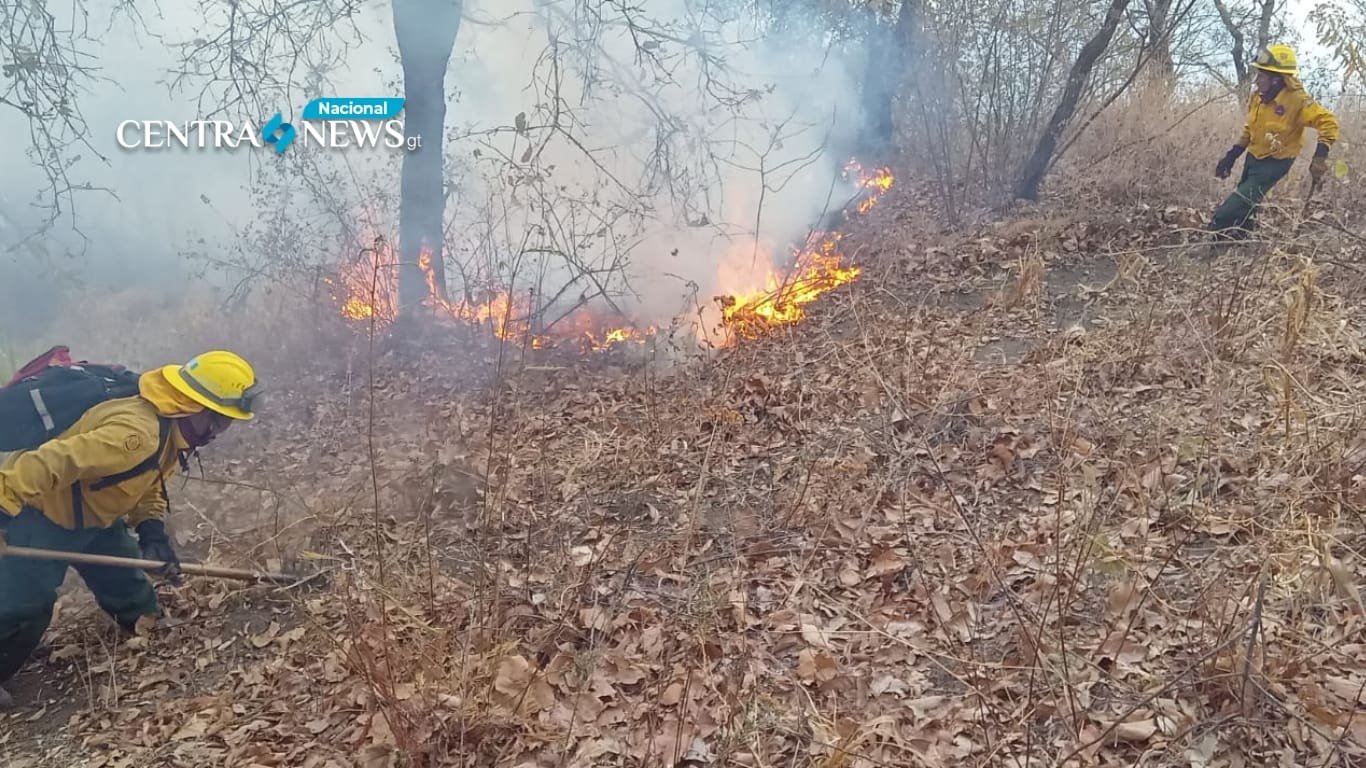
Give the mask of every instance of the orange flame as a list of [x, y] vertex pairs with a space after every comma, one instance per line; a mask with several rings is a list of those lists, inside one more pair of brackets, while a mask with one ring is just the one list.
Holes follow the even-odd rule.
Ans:
[[[771, 265], [764, 269], [761, 289], [731, 290], [729, 295], [717, 297], [722, 309], [723, 328], [727, 333], [722, 345], [732, 345], [737, 338], [754, 339], [775, 327], [801, 321], [806, 315], [804, 307], [832, 289], [856, 280], [862, 272], [858, 266], [847, 264], [839, 246], [844, 236], [842, 232], [816, 232], [809, 237], [806, 246], [797, 251], [794, 271], [782, 277]], [[854, 176], [862, 198], [851, 204], [857, 213], [865, 213], [876, 205], [882, 194], [893, 186], [895, 179], [890, 169], [881, 167], [869, 174], [853, 159], [844, 168], [846, 178]], [[722, 265], [722, 285], [735, 283], [726, 277], [735, 270], [733, 266]]]
[[755, 339], [774, 327], [801, 321], [806, 315], [804, 307], [832, 289], [857, 279], [861, 271], [859, 267], [845, 264], [837, 248], [843, 236], [837, 232], [813, 234], [808, 246], [797, 254], [795, 272], [783, 276], [770, 266], [765, 268], [762, 287], [718, 297], [722, 310], [723, 326], [729, 333], [723, 344], [728, 346], [738, 338]]
[[[806, 316], [805, 306], [829, 291], [858, 279], [862, 269], [846, 262], [840, 250], [842, 232], [818, 232], [811, 235], [803, 248], [796, 249], [792, 270], [779, 270], [771, 264], [771, 249], [756, 249], [753, 242], [735, 252], [721, 265], [720, 282], [728, 294], [718, 297], [725, 347], [740, 339], [755, 339], [776, 327], [798, 322]], [[515, 300], [506, 292], [496, 293], [486, 302], [446, 301], [437, 283], [431, 247], [423, 247], [418, 263], [426, 278], [427, 306], [438, 313], [470, 325], [486, 326], [497, 338], [539, 350], [573, 342], [592, 352], [628, 343], [646, 343], [658, 333], [657, 327], [610, 326], [591, 310], [582, 308], [540, 330], [533, 329], [530, 298]], [[397, 319], [398, 295], [397, 260], [384, 240], [375, 240], [376, 246], [361, 251], [361, 257], [341, 266], [336, 276], [327, 280], [340, 315], [347, 320], [388, 325]], [[890, 169], [884, 167], [868, 172], [854, 159], [844, 166], [845, 178], [853, 178], [861, 193], [849, 207], [858, 214], [869, 212], [896, 181]], [[760, 252], [766, 257], [763, 265], [741, 266], [742, 256], [749, 262]]]
[[844, 170], [845, 177], [856, 176], [858, 186], [868, 194], [855, 204], [855, 211], [861, 214], [866, 213], [876, 205], [882, 194], [889, 190], [893, 185], [895, 181], [892, 171], [886, 167], [877, 168], [870, 173], [865, 172], [864, 167], [855, 160], [850, 160]]
[[341, 265], [336, 276], [324, 280], [331, 290], [334, 301], [338, 301], [340, 314], [349, 321], [374, 321], [385, 326], [396, 319], [398, 302], [396, 272], [396, 263], [385, 241], [372, 237], [362, 237], [362, 242], [372, 243], [369, 247], [362, 248], [356, 259]]

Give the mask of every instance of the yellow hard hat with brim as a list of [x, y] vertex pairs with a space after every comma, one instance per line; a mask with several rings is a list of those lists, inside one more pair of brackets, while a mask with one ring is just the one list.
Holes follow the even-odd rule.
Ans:
[[1278, 74], [1289, 75], [1296, 75], [1298, 71], [1297, 57], [1294, 51], [1290, 46], [1283, 44], [1274, 44], [1263, 50], [1251, 64], [1255, 68]]
[[233, 419], [247, 421], [254, 418], [253, 405], [260, 395], [253, 369], [243, 358], [231, 352], [216, 350], [197, 356], [184, 365], [170, 365], [162, 368], [161, 373], [175, 389], [209, 410]]

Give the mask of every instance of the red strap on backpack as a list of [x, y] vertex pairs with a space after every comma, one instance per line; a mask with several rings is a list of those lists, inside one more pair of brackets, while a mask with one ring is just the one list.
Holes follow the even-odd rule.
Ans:
[[13, 378], [4, 386], [10, 386], [26, 378], [36, 375], [46, 368], [54, 366], [70, 367], [74, 364], [70, 356], [70, 350], [67, 346], [57, 345], [28, 363], [16, 373]]

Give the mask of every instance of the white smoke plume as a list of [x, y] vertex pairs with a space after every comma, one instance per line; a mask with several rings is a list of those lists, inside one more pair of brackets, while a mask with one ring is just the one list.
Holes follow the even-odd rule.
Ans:
[[[747, 11], [718, 12], [727, 3], [510, 0], [469, 1], [447, 75], [448, 281], [454, 299], [488, 285], [521, 294], [533, 285], [565, 308], [587, 295], [599, 309], [607, 302], [641, 323], [663, 324], [687, 308], [686, 296], [710, 308], [712, 294], [758, 288], [767, 270], [829, 210], [838, 210], [854, 191], [838, 179], [844, 150], [857, 128], [858, 84], [849, 66], [818, 41], [771, 38]], [[106, 190], [79, 197], [70, 230], [46, 232], [40, 242], [51, 252], [82, 251], [72, 265], [107, 290], [131, 281], [161, 289], [205, 279], [204, 266], [235, 265], [217, 279], [227, 288], [287, 277], [289, 265], [317, 268], [343, 260], [361, 233], [397, 233], [400, 154], [385, 150], [270, 153], [266, 151], [152, 153], [119, 149], [115, 129], [122, 119], [192, 121], [218, 106], [191, 78], [177, 80], [172, 73], [184, 67], [174, 43], [214, 36], [227, 11], [173, 6], [141, 18], [145, 31], [114, 25], [89, 52], [106, 78], [81, 95], [93, 149], [70, 167], [74, 179]], [[385, 96], [401, 94], [401, 75], [388, 3], [364, 5], [338, 68], [298, 75], [286, 93], [267, 94], [258, 105], [296, 118], [303, 103], [317, 96]], [[25, 157], [13, 153], [0, 160], [7, 183], [2, 204], [13, 222], [0, 245], [11, 247], [30, 218], [24, 208], [42, 181]], [[10, 251], [1, 267], [13, 277], [36, 268]], [[5, 135], [20, 136], [23, 125], [12, 112], [0, 116]], [[35, 316], [16, 299], [6, 305], [17, 320]], [[268, 114], [235, 114], [236, 119], [264, 120]]]
[[[508, 255], [524, 250], [538, 251], [512, 286], [525, 288], [534, 273], [548, 295], [572, 274], [566, 258], [591, 271], [620, 267], [626, 291], [610, 291], [618, 308], [644, 322], [663, 323], [678, 314], [689, 289], [704, 306], [714, 293], [760, 289], [774, 261], [783, 261], [787, 244], [801, 240], [826, 211], [839, 209], [854, 191], [838, 177], [844, 158], [838, 154], [857, 127], [857, 85], [844, 63], [813, 44], [763, 38], [752, 18], [701, 11], [680, 0], [645, 2], [635, 28], [605, 3], [601, 22], [531, 0], [480, 4], [471, 15], [500, 23], [464, 25], [449, 80], [459, 91], [447, 121], [465, 136], [452, 145], [453, 155], [466, 169], [452, 217], [471, 223], [453, 230], [470, 234], [454, 242], [454, 257], [476, 263], [503, 262], [502, 279], [511, 278]], [[482, 240], [477, 220], [500, 219], [502, 236]], [[599, 289], [593, 280], [581, 280], [570, 296]], [[521, 124], [525, 130], [486, 131]]]

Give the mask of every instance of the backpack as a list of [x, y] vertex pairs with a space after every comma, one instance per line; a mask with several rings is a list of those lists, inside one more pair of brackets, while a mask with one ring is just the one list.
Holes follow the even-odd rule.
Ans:
[[108, 400], [138, 395], [138, 374], [118, 366], [70, 362], [69, 351], [60, 345], [31, 361], [0, 392], [0, 451], [10, 452], [33, 449], [66, 431], [92, 407]]
[[[91, 408], [105, 401], [139, 395], [139, 374], [119, 365], [72, 362], [66, 346], [56, 346], [28, 363], [0, 390], [0, 452], [31, 450], [66, 431]], [[170, 436], [171, 420], [159, 416], [159, 437], [157, 450], [145, 460], [128, 470], [99, 479], [91, 484], [92, 490], [98, 490], [159, 468], [161, 456]], [[83, 527], [83, 505], [78, 483], [72, 486], [73, 510], [78, 528]]]

